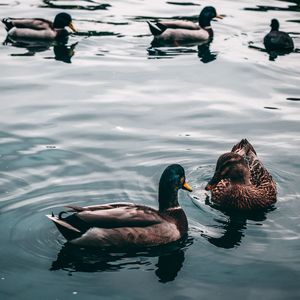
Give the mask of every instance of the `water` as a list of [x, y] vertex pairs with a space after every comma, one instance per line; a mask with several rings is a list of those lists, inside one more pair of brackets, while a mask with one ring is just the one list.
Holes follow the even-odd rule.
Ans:
[[[51, 19], [64, 8], [71, 13], [79, 33], [70, 37], [67, 47], [56, 45], [0, 45], [1, 70], [0, 191], [1, 236], [0, 299], [74, 299], [78, 298], [99, 299], [230, 299], [234, 298], [299, 299], [300, 262], [299, 257], [300, 224], [299, 104], [300, 88], [299, 53], [295, 52], [270, 61], [267, 53], [248, 46], [262, 47], [262, 38], [268, 31], [271, 18], [279, 18], [282, 29], [291, 33], [296, 47], [300, 48], [299, 5], [298, 1], [215, 1], [106, 1], [1, 1], [1, 17], [19, 17], [36, 16]], [[194, 188], [191, 198], [186, 192], [180, 192], [180, 202], [188, 217], [190, 228], [188, 240], [179, 245], [138, 253], [123, 253], [115, 254], [68, 248], [52, 223], [44, 217], [52, 211], [59, 212], [65, 204], [91, 205], [115, 201], [127, 201], [155, 206], [159, 178], [164, 168], [173, 162], [184, 165], [189, 182]], [[277, 182], [279, 198], [274, 210], [258, 216], [228, 216], [206, 205], [203, 188], [213, 173], [217, 157], [245, 136], [252, 142], [260, 157]], [[145, 20], [176, 17], [194, 19], [202, 7], [208, 4], [214, 5], [225, 18], [213, 24], [215, 37], [210, 46], [150, 49], [151, 38]], [[6, 33], [2, 26], [0, 40], [5, 41]]]

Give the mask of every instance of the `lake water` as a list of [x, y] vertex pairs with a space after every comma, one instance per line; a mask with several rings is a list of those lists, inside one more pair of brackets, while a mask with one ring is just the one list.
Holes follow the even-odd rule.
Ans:
[[[248, 46], [263, 47], [262, 38], [269, 30], [270, 20], [275, 17], [280, 20], [282, 29], [291, 33], [296, 47], [300, 48], [300, 1], [249, 0], [199, 1], [163, 1], [113, 0], [104, 2], [94, 1], [16, 1], [0, 0], [1, 17], [43, 17], [51, 20], [61, 10], [71, 13], [79, 33], [70, 37], [67, 46], [4, 44], [0, 44], [1, 88], [0, 153], [0, 295], [1, 299], [218, 299], [299, 299], [300, 287], [300, 160], [300, 54], [296, 52], [269, 61], [269, 54]], [[188, 239], [176, 247], [167, 247], [148, 252], [115, 254], [69, 248], [54, 226], [45, 216], [53, 211], [57, 214], [65, 204], [91, 205], [116, 201], [128, 201], [156, 207], [158, 182], [163, 169], [170, 163], [179, 163], [184, 166], [189, 183], [195, 188], [193, 193], [180, 192], [180, 202], [188, 217], [190, 226]], [[249, 217], [230, 217], [206, 205], [203, 188], [213, 173], [217, 158], [242, 138], [247, 138], [254, 146], [264, 164], [276, 180], [278, 188], [278, 201], [273, 210], [264, 215]], [[212, 23], [216, 37], [209, 46], [150, 49], [151, 39], [146, 20], [174, 18], [196, 19], [202, 7], [209, 4], [215, 6], [224, 19]], [[1, 26], [0, 39], [4, 42], [7, 34]]]

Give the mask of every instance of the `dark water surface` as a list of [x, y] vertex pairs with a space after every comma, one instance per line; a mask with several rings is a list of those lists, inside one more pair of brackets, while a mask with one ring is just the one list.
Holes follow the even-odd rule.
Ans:
[[[296, 47], [300, 49], [300, 1], [235, 1], [140, 1], [136, 0], [108, 1], [14, 1], [2, 0], [0, 17], [43, 17], [51, 19], [64, 8], [71, 13], [80, 32], [70, 37], [67, 46], [48, 44], [0, 44], [1, 127], [0, 132], [0, 295], [1, 299], [221, 299], [299, 299], [300, 287], [300, 163], [299, 159], [300, 139], [300, 54], [296, 52], [270, 60], [268, 54], [260, 50], [263, 36], [268, 32], [271, 17], [280, 19], [282, 29], [291, 33]], [[191, 198], [184, 192], [180, 192], [180, 202], [189, 219], [190, 227], [188, 240], [179, 245], [138, 253], [108, 253], [75, 249], [64, 246], [64, 240], [44, 215], [52, 211], [56, 213], [66, 204], [90, 205], [115, 201], [128, 201], [155, 206], [159, 178], [166, 165], [176, 162], [185, 166], [188, 180], [194, 188]], [[262, 160], [278, 184], [278, 202], [273, 211], [257, 216], [227, 216], [205, 204], [204, 186], [212, 174], [217, 157], [245, 136], [252, 142]], [[215, 39], [209, 46], [150, 49], [151, 38], [145, 21], [160, 18], [196, 18], [202, 6], [213, 4], [225, 18], [213, 24]], [[0, 38], [4, 43], [6, 36], [5, 29], [1, 27]]]

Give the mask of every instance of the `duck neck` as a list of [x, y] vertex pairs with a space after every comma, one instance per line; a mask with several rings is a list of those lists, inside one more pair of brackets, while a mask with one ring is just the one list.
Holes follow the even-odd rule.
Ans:
[[160, 185], [159, 188], [159, 193], [158, 197], [159, 205], [159, 211], [164, 211], [170, 208], [176, 207], [179, 206], [178, 199], [178, 190], [176, 189], [172, 189], [169, 187], [164, 186]]
[[206, 17], [204, 17], [200, 15], [199, 18], [199, 25], [200, 27], [206, 29], [204, 28], [211, 27], [211, 19]]
[[204, 29], [208, 32], [209, 36], [209, 38], [213, 38], [213, 31], [211, 26], [206, 27]]
[[210, 38], [214, 37], [213, 36], [213, 31], [211, 25], [211, 20], [207, 18], [201, 18], [200, 16], [199, 21], [199, 26], [208, 32]]

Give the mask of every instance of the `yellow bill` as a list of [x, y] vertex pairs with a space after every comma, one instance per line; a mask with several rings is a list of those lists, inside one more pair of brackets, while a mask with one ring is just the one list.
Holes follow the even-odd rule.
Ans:
[[72, 22], [67, 26], [74, 32], [78, 32], [77, 31], [74, 26]]
[[186, 191], [192, 192], [192, 188], [190, 186], [186, 181], [183, 185], [183, 189], [188, 190]]

